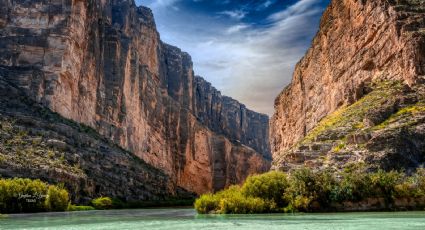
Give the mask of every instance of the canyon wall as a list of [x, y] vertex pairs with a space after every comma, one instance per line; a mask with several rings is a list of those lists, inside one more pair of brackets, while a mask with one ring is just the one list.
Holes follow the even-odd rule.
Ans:
[[[337, 127], [341, 130], [334, 130], [334, 134], [338, 137], [327, 137], [308, 140], [313, 146], [304, 145], [307, 136], [316, 137], [327, 128], [337, 128], [330, 125], [337, 123], [344, 118], [343, 108], [357, 108], [368, 99], [360, 100], [372, 91], [371, 85], [377, 82], [389, 81], [401, 83], [410, 89], [423, 84], [425, 79], [425, 1], [410, 0], [332, 0], [322, 18], [319, 31], [313, 41], [311, 47], [296, 67], [291, 84], [282, 91], [275, 101], [275, 113], [271, 122], [271, 143], [273, 156], [276, 161], [277, 168], [297, 158], [303, 165], [313, 152], [331, 152], [336, 140], [341, 141], [352, 131], [352, 127]], [[326, 118], [337, 112], [341, 113], [339, 117], [334, 115], [332, 120]], [[400, 92], [400, 99], [407, 95], [406, 91]], [[378, 107], [383, 107], [388, 102], [384, 101]], [[379, 108], [368, 108], [368, 113]], [[363, 124], [359, 124], [355, 129], [362, 129]], [[314, 141], [323, 143], [314, 147]], [[416, 91], [416, 96], [420, 96], [422, 91]], [[398, 108], [388, 114], [397, 113]], [[421, 149], [420, 145], [411, 145]], [[383, 98], [376, 97], [376, 102]], [[385, 87], [377, 87], [382, 91]], [[332, 141], [326, 145], [324, 141]], [[388, 100], [393, 96], [389, 95]], [[348, 107], [353, 105], [357, 107]]]
[[402, 6], [397, 7], [385, 0], [369, 1], [344, 0], [340, 1], [334, 0], [325, 12], [321, 22], [319, 31], [305, 57], [297, 64], [291, 84], [278, 96], [275, 102], [276, 112], [271, 123], [273, 128], [273, 137], [272, 144], [274, 153], [286, 150], [308, 133], [321, 119], [343, 105], [350, 104], [362, 97], [364, 83], [376, 78], [401, 79], [411, 84], [422, 80], [425, 70], [424, 37], [413, 32], [425, 27], [422, 13], [410, 13], [403, 10]]
[[123, 148], [131, 152], [149, 164], [164, 171], [176, 185], [193, 192], [202, 193], [220, 189], [231, 184], [242, 182], [248, 174], [267, 171], [270, 166], [271, 155], [268, 140], [268, 117], [249, 110], [236, 101], [222, 95], [203, 79], [194, 75], [190, 56], [179, 49], [161, 42], [151, 10], [143, 6], [137, 7], [133, 0], [92, 0], [88, 1], [72, 0], [51, 0], [21, 1], [1, 0], [0, 32], [2, 37], [0, 44], [0, 74], [7, 81], [21, 89], [31, 98], [67, 118], [88, 125]]

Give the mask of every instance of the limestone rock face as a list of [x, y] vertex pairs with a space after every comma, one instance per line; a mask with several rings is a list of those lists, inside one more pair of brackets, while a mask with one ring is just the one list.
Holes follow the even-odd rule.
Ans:
[[[303, 164], [312, 157], [305, 157], [305, 149], [309, 149], [310, 153], [324, 156], [336, 145], [333, 141], [343, 139], [352, 133], [351, 128], [339, 126], [327, 126], [323, 123], [325, 119], [329, 124], [337, 120], [326, 120], [328, 116], [343, 111], [339, 109], [355, 104], [354, 108], [359, 108], [357, 102], [372, 91], [370, 87], [374, 82], [383, 81], [396, 81], [411, 87], [418, 87], [424, 83], [425, 69], [425, 2], [413, 0], [333, 0], [323, 15], [319, 31], [314, 39], [311, 47], [301, 61], [297, 64], [291, 84], [275, 99], [275, 113], [271, 121], [271, 143], [273, 156], [276, 161], [276, 167], [284, 166], [286, 161], [292, 161], [290, 155], [294, 157], [298, 156]], [[393, 114], [405, 107], [388, 107], [389, 100], [380, 100], [384, 104], [368, 108], [368, 110], [385, 110], [377, 116], [369, 116], [369, 124], [363, 125], [372, 127], [384, 121]], [[325, 136], [322, 140], [308, 138], [311, 136], [320, 137], [318, 128], [334, 128], [332, 135]], [[311, 150], [311, 145], [316, 141], [322, 142], [323, 149], [319, 151]], [[392, 100], [403, 98], [407, 94], [398, 91], [400, 98], [387, 97]], [[398, 140], [404, 139], [392, 132], [392, 137]], [[365, 144], [369, 138], [358, 137], [363, 140], [361, 144]], [[323, 143], [327, 140], [332, 140], [328, 147]], [[416, 95], [423, 91], [416, 89]], [[362, 111], [361, 117], [368, 117]], [[309, 144], [305, 146], [307, 137]], [[411, 107], [416, 102], [410, 102]], [[340, 114], [340, 118], [346, 115]]]
[[0, 19], [0, 31], [2, 38], [0, 45], [0, 74], [7, 81], [24, 90], [29, 97], [65, 117], [90, 126], [109, 139], [151, 165], [164, 171], [176, 185], [197, 193], [215, 190], [243, 181], [247, 175], [268, 170], [271, 157], [268, 139], [268, 116], [252, 112], [236, 101], [223, 96], [202, 79], [194, 76], [191, 57], [179, 49], [161, 42], [150, 8], [136, 6], [133, 0], [118, 1], [112, 0], [79, 1], [75, 0], [53, 0], [19, 1], [1, 0], [2, 12]]
[[40, 179], [54, 184], [63, 183], [70, 192], [73, 203], [85, 204], [89, 203], [91, 199], [103, 196], [118, 198], [124, 201], [165, 200], [173, 198], [184, 199], [193, 197], [194, 193], [189, 193], [175, 185], [165, 173], [149, 165], [100, 135], [94, 130], [88, 127], [66, 119], [28, 98], [24, 92], [6, 81], [0, 76], [0, 176], [5, 177], [16, 177]]

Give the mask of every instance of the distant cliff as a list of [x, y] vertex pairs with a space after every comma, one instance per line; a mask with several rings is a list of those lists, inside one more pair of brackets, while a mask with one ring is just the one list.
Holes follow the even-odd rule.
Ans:
[[275, 168], [287, 170], [302, 166], [318, 168], [329, 166], [339, 168], [354, 162], [364, 162], [374, 167], [407, 169], [417, 167], [425, 162], [425, 133], [424, 114], [425, 46], [425, 2], [413, 0], [333, 0], [323, 15], [319, 31], [313, 41], [312, 46], [301, 61], [297, 64], [291, 84], [275, 100], [275, 113], [271, 122], [271, 142]]
[[[251, 111], [236, 101], [222, 95], [203, 79], [194, 76], [191, 57], [177, 48], [163, 43], [157, 31], [151, 10], [144, 7], [137, 7], [133, 0], [49, 1], [45, 0], [27, 1], [1, 0], [0, 31], [2, 38], [0, 42], [0, 75], [9, 83], [24, 91], [27, 96], [64, 117], [89, 126], [111, 141], [134, 154], [147, 163], [163, 171], [174, 185], [198, 193], [213, 191], [244, 180], [247, 175], [267, 171], [270, 166], [271, 155], [268, 140], [268, 117]], [[123, 182], [123, 186], [132, 186]]]

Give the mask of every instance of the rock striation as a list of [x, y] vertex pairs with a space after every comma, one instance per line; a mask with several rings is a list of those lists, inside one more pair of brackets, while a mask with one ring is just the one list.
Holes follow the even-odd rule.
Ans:
[[191, 57], [177, 48], [162, 42], [156, 28], [151, 10], [143, 6], [137, 7], [133, 0], [92, 0], [88, 1], [70, 0], [62, 1], [52, 0], [20, 1], [1, 0], [0, 32], [2, 39], [0, 43], [0, 75], [7, 82], [24, 91], [27, 96], [64, 117], [91, 127], [102, 135], [149, 164], [163, 171], [176, 186], [198, 193], [218, 190], [231, 184], [242, 182], [249, 174], [267, 171], [270, 166], [271, 155], [268, 140], [268, 117], [249, 110], [242, 104], [221, 94], [203, 79], [194, 75]]
[[319, 31], [314, 39], [311, 47], [301, 61], [297, 64], [291, 84], [275, 99], [275, 113], [271, 121], [271, 143], [274, 161], [274, 167], [288, 170], [294, 167], [305, 166], [317, 167], [330, 166], [352, 162], [374, 162], [377, 167], [392, 168], [416, 167], [424, 162], [424, 142], [416, 139], [424, 135], [422, 118], [423, 88], [425, 72], [425, 2], [414, 0], [333, 0], [323, 15]]
[[95, 130], [62, 117], [28, 98], [24, 92], [0, 77], [0, 176], [5, 177], [11, 177], [34, 178], [56, 184], [63, 183], [71, 194], [71, 198], [74, 203], [87, 204], [94, 198], [105, 196], [117, 198], [127, 202], [142, 201], [164, 201], [172, 199], [190, 199], [195, 195], [175, 185], [165, 173], [147, 164], [131, 153], [125, 150], [98, 134]]

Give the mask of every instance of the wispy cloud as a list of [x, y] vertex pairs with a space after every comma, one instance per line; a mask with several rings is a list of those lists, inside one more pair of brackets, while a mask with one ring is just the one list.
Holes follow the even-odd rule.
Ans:
[[275, 3], [277, 1], [275, 0], [267, 0], [258, 7], [259, 10], [263, 10], [269, 7]]
[[171, 7], [175, 8], [174, 4], [180, 0], [152, 0], [148, 3], [145, 2], [141, 0], [140, 0], [135, 1], [139, 4], [146, 4], [151, 8], [169, 7]]
[[229, 17], [237, 20], [241, 20], [242, 19], [246, 16], [247, 12], [243, 10], [235, 10], [231, 11], [225, 11], [219, 12], [219, 14], [228, 16]]
[[[285, 86], [290, 83], [295, 65], [304, 54], [317, 30], [318, 20], [323, 8], [315, 4], [321, 0], [302, 0], [288, 8], [269, 17], [272, 24], [269, 28], [246, 29], [249, 25], [237, 24], [227, 29], [226, 33], [233, 36], [217, 39], [212, 43], [203, 43], [188, 49], [194, 57], [196, 71], [210, 80], [225, 94], [229, 95], [245, 103], [251, 108], [272, 115], [274, 99]], [[216, 68], [210, 64], [221, 62], [221, 68]]]
[[238, 24], [231, 26], [226, 30], [227, 34], [239, 33], [240, 32], [245, 29], [249, 28], [250, 26], [246, 24]]

